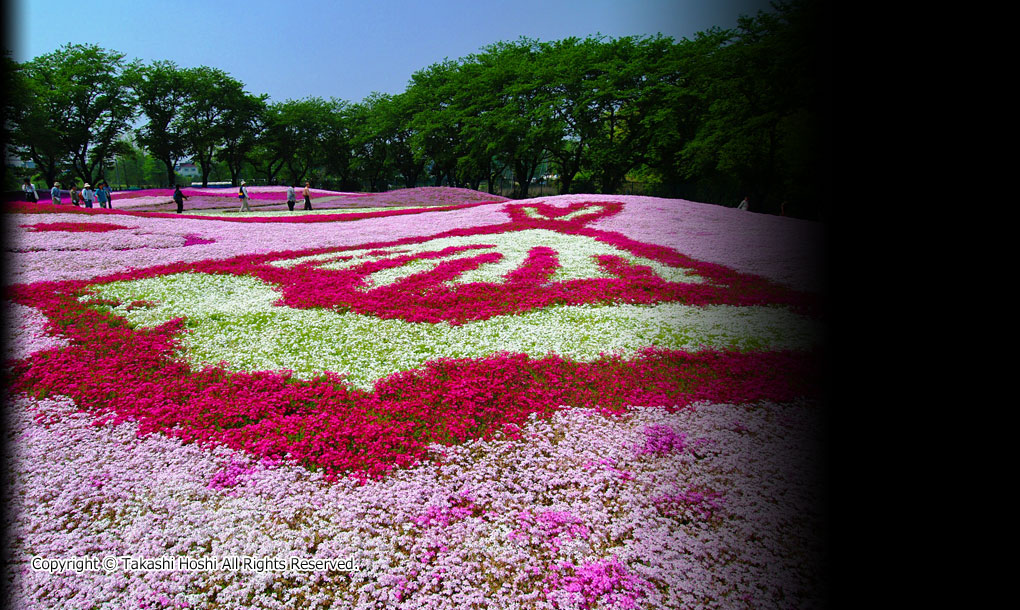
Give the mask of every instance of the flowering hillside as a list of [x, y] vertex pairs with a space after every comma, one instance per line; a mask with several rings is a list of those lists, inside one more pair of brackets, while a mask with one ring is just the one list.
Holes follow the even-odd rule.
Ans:
[[[8, 465], [14, 596], [22, 607], [263, 608], [803, 608], [821, 605], [821, 509], [816, 450], [821, 436], [818, 392], [824, 318], [816, 225], [684, 201], [631, 196], [574, 195], [515, 201], [495, 200], [470, 191], [414, 189], [384, 195], [316, 192], [316, 199], [345, 201], [325, 211], [192, 209], [178, 217], [143, 192], [135, 206], [115, 198], [113, 211], [27, 203], [8, 208]], [[252, 194], [280, 206], [278, 188]]]

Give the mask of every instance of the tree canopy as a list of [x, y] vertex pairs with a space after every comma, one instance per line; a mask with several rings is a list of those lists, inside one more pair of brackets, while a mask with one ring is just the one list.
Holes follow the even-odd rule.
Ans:
[[242, 82], [213, 67], [182, 68], [169, 61], [125, 63], [122, 54], [89, 45], [70, 45], [22, 64], [6, 59], [5, 135], [17, 153], [33, 162], [48, 183], [64, 171], [91, 182], [102, 176], [111, 156], [128, 151], [122, 140], [136, 118], [143, 123], [135, 132], [134, 142], [165, 167], [167, 184], [175, 180], [174, 165], [189, 156], [200, 168], [204, 184], [215, 167], [225, 168], [235, 185], [244, 175], [271, 183], [312, 181], [341, 188], [375, 190], [432, 183], [493, 190], [504, 179], [514, 184], [513, 196], [527, 197], [538, 180], [554, 175], [559, 192], [615, 193], [638, 186], [643, 193], [733, 205], [747, 194], [756, 210], [817, 217], [822, 195], [817, 177], [822, 172], [826, 111], [820, 89], [818, 29], [825, 26], [815, 4], [807, 0], [773, 4], [774, 10], [740, 18], [734, 28], [714, 28], [680, 41], [661, 36], [571, 38], [545, 42], [525, 38], [494, 43], [469, 56], [427, 66], [411, 75], [406, 90], [398, 94], [374, 94], [359, 102], [308, 98], [269, 103], [267, 96], [249, 93]]

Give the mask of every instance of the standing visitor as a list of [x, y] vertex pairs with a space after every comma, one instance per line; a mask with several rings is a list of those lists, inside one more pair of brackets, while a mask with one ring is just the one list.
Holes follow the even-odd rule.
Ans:
[[287, 189], [287, 204], [290, 211], [294, 210], [296, 203], [296, 195], [294, 186], [290, 185]]
[[183, 212], [183, 201], [188, 198], [184, 195], [180, 189], [179, 185], [175, 185], [175, 189], [173, 195], [173, 199], [176, 203], [177, 207], [177, 213], [180, 214]]
[[89, 184], [85, 183], [83, 187], [81, 195], [86, 207], [88, 208], [92, 208], [95, 195]]
[[59, 182], [54, 182], [53, 186], [51, 189], [51, 202], [54, 204], [61, 204], [61, 191]]
[[80, 207], [79, 200], [80, 195], [76, 185], [72, 185], [70, 189], [70, 197], [71, 203], [77, 207]]
[[96, 193], [97, 199], [99, 204], [101, 208], [107, 208], [107, 194], [102, 182], [97, 184]]
[[304, 202], [304, 210], [312, 210], [310, 198], [310, 183], [306, 182], [303, 190]]
[[239, 212], [250, 211], [249, 202], [249, 194], [246, 187], [246, 181], [242, 180], [241, 185], [239, 191], [239, 197], [241, 200], [242, 204], [241, 208]]
[[748, 210], [749, 208], [749, 199], [746, 195], [744, 198], [737, 207], [741, 210]]
[[28, 202], [34, 203], [38, 201], [38, 195], [35, 188], [33, 183], [28, 179], [30, 178], [25, 178], [22, 187], [23, 192], [24, 190], [25, 201]]
[[113, 210], [112, 201], [112, 190], [107, 182], [103, 181], [103, 187], [106, 192], [108, 207]]

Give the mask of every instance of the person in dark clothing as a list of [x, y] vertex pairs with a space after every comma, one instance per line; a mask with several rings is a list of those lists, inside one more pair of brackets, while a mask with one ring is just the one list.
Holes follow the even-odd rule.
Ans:
[[175, 189], [173, 195], [173, 199], [176, 203], [177, 207], [177, 213], [180, 214], [183, 212], [183, 201], [189, 197], [184, 196], [180, 189], [179, 185], [175, 185]]
[[310, 183], [306, 182], [303, 190], [304, 200], [304, 210], [312, 210], [310, 198]]
[[28, 202], [34, 203], [38, 201], [38, 195], [36, 190], [34, 184], [32, 184], [29, 178], [25, 178], [23, 182], [22, 191], [23, 189], [25, 201]]

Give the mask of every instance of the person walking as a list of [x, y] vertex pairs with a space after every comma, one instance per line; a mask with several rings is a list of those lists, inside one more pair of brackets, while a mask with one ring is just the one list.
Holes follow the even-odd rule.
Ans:
[[304, 202], [304, 210], [312, 210], [310, 198], [310, 183], [306, 182], [303, 190]]
[[112, 190], [108, 183], [104, 181], [103, 184], [103, 188], [106, 192], [107, 200], [107, 204], [109, 209], [113, 209], [112, 200], [113, 202], [112, 194]]
[[249, 204], [249, 195], [248, 191], [246, 187], [246, 181], [242, 180], [241, 185], [239, 191], [239, 197], [242, 203], [241, 208], [239, 212], [251, 211]]
[[741, 201], [737, 207], [741, 210], [749, 210], [749, 197], [745, 196], [743, 200]]
[[183, 212], [183, 201], [188, 198], [183, 195], [179, 185], [175, 185], [175, 189], [172, 197], [175, 202], [177, 206], [177, 213], [180, 214]]
[[294, 186], [290, 185], [287, 189], [287, 203], [289, 211], [293, 211], [295, 207], [296, 203], [296, 195]]
[[33, 183], [31, 182], [29, 178], [25, 178], [23, 182], [22, 189], [24, 192], [25, 201], [27, 202], [34, 203], [38, 201], [38, 195], [35, 188]]
[[51, 195], [51, 202], [54, 204], [61, 204], [61, 191], [59, 182], [54, 182], [53, 186], [50, 191]]
[[93, 203], [95, 195], [91, 187], [88, 183], [85, 183], [81, 192], [81, 196], [87, 208], [93, 208]]
[[107, 206], [107, 193], [104, 187], [102, 182], [97, 184], [96, 192], [96, 196], [100, 207], [105, 209]]

